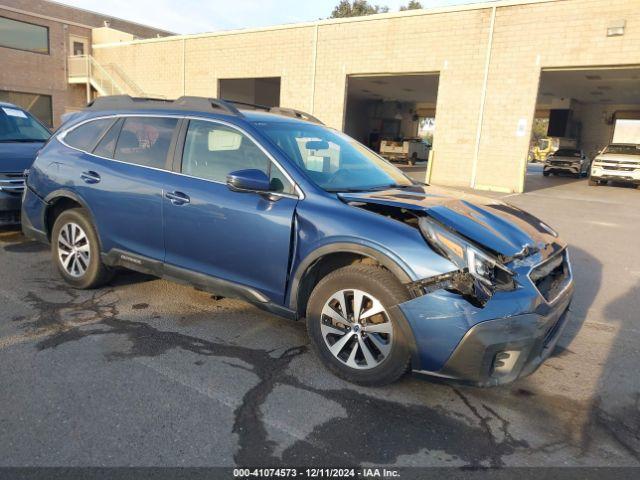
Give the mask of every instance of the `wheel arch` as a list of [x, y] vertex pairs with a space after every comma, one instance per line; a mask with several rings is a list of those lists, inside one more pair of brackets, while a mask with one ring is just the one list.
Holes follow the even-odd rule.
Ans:
[[88, 212], [92, 224], [98, 237], [100, 243], [100, 236], [91, 210], [83, 198], [71, 191], [62, 189], [51, 192], [44, 199], [47, 206], [43, 211], [43, 223], [48, 240], [51, 241], [51, 234], [55, 221], [60, 214], [66, 210], [73, 208], [82, 208]]
[[411, 273], [407, 267], [401, 265], [385, 253], [371, 247], [359, 244], [341, 242], [320, 247], [308, 255], [301, 261], [292, 277], [289, 295], [289, 307], [297, 312], [299, 317], [305, 317], [309, 297], [317, 282], [325, 275], [338, 268], [359, 262], [377, 264], [391, 272], [400, 282], [404, 284], [412, 281]]

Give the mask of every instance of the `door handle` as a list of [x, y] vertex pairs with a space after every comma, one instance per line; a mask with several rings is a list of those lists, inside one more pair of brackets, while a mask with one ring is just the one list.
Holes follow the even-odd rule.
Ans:
[[85, 171], [87, 172], [82, 172], [81, 177], [81, 178], [85, 183], [92, 184], [99, 183], [101, 179], [100, 175], [97, 172], [93, 171]]
[[170, 200], [173, 205], [182, 205], [190, 203], [190, 197], [182, 192], [177, 191], [173, 192], [167, 192], [165, 195], [166, 198]]

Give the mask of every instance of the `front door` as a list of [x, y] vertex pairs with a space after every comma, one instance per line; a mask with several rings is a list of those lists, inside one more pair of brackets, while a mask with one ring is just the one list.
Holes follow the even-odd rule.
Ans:
[[[282, 303], [284, 299], [289, 261], [293, 217], [298, 199], [292, 183], [282, 171], [251, 138], [234, 127], [207, 120], [190, 120], [184, 143], [180, 174], [172, 175], [171, 182], [165, 186], [165, 195], [163, 208], [165, 223], [166, 264], [256, 289], [275, 303]], [[270, 175], [274, 195], [230, 191], [226, 184], [227, 173], [244, 169], [259, 169]]]

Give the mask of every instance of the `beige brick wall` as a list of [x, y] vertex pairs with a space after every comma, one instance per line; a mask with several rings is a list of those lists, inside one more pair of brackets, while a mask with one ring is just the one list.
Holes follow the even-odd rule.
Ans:
[[[556, 67], [606, 66], [640, 64], [640, 0], [569, 0], [559, 2], [514, 6], [497, 10], [490, 70], [478, 166], [477, 187], [520, 192], [523, 187], [523, 171], [529, 144], [529, 135], [517, 137], [516, 132], [519, 119], [525, 118], [529, 130], [533, 119], [541, 69]], [[606, 33], [608, 22], [625, 18], [627, 25], [624, 36], [607, 38]]]
[[[430, 12], [413, 12], [251, 31], [167, 38], [120, 45], [94, 47], [94, 54], [101, 63], [117, 62], [146, 92], [176, 97], [182, 94], [216, 96], [218, 79], [278, 76], [282, 78], [281, 105], [309, 111], [331, 126], [343, 128], [348, 76], [357, 74], [436, 73], [440, 75], [433, 163], [431, 181], [461, 187], [471, 185], [474, 162], [477, 158], [476, 187], [506, 191], [520, 191], [523, 187], [523, 174], [541, 69], [552, 67], [624, 65], [640, 64], [640, 0], [558, 0], [548, 2], [507, 5], [503, 2]], [[493, 5], [497, 5], [480, 142], [476, 144]], [[622, 18], [627, 20], [625, 36], [606, 38], [607, 22]], [[516, 132], [521, 118], [526, 124], [525, 134], [517, 137]]]

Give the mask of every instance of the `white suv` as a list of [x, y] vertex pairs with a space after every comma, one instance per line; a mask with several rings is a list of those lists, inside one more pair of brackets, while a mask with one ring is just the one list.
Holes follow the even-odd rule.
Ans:
[[626, 183], [631, 183], [637, 186], [640, 185], [640, 145], [632, 144], [611, 144], [601, 151], [599, 155], [594, 159], [589, 180], [589, 185], [602, 185], [610, 181]]

